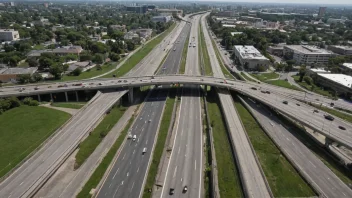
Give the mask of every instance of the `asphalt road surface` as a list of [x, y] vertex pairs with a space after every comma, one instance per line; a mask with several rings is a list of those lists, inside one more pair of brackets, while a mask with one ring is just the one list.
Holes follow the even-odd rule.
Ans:
[[288, 158], [292, 161], [294, 165], [308, 182], [324, 197], [352, 197], [352, 190], [344, 183], [312, 152], [290, 131], [291, 130], [275, 116], [268, 111], [262, 106], [258, 105], [247, 99], [246, 102], [247, 103], [262, 127], [265, 129], [270, 136], [279, 146], [281, 151], [283, 151]]
[[[137, 135], [137, 141], [127, 141], [117, 158], [108, 176], [99, 190], [97, 197], [107, 197], [111, 198], [118, 197], [130, 197], [132, 198], [139, 197], [143, 194], [144, 182], [148, 173], [148, 169], [156, 139], [156, 135], [161, 121], [161, 118], [168, 92], [161, 88], [156, 88], [146, 102], [131, 129], [131, 135]], [[182, 55], [182, 48], [189, 32], [189, 25], [186, 24], [179, 36], [175, 39], [175, 43], [165, 44], [166, 45], [172, 45], [171, 49], [172, 49], [161, 67], [160, 73], [177, 73]], [[142, 154], [143, 149], [146, 149], [146, 153]], [[158, 57], [162, 59], [164, 57]]]
[[[201, 197], [202, 191], [202, 177], [203, 165], [202, 158], [203, 154], [202, 147], [202, 130], [200, 93], [199, 86], [194, 85], [183, 86], [180, 108], [180, 114], [177, 121], [176, 132], [170, 160], [167, 169], [162, 191], [162, 197], [188, 197], [192, 198]], [[190, 34], [185, 69], [185, 73], [189, 75], [200, 75], [198, 59], [198, 38], [199, 16], [194, 16], [192, 22], [191, 32]], [[170, 189], [174, 189], [174, 194], [170, 196]], [[183, 191], [185, 186], [187, 186], [187, 191]]]

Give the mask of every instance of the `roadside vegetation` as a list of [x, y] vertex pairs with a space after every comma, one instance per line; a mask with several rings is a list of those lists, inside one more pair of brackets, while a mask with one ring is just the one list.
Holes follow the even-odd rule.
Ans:
[[213, 75], [212, 69], [211, 67], [210, 60], [207, 48], [205, 41], [204, 34], [202, 30], [201, 24], [201, 22], [199, 26], [198, 37], [198, 43], [200, 44], [199, 48], [201, 48], [201, 53], [200, 57], [204, 58], [203, 59], [203, 63], [202, 61], [204, 68], [204, 75], [211, 76]]
[[103, 177], [107, 169], [111, 163], [118, 150], [126, 137], [128, 130], [131, 126], [136, 116], [134, 116], [134, 117], [130, 119], [128, 123], [123, 130], [120, 135], [111, 148], [94, 172], [76, 197], [79, 198], [84, 198], [91, 197], [90, 193], [91, 189], [96, 188], [99, 183]]
[[184, 44], [182, 55], [181, 63], [179, 72], [180, 74], [184, 74], [185, 73], [185, 69], [187, 57], [188, 47], [189, 40], [189, 36], [188, 36]]
[[323, 147], [317, 144], [317, 142], [312, 139], [307, 133], [304, 128], [301, 127], [296, 124], [291, 122], [285, 118], [279, 115], [278, 114], [279, 119], [290, 129], [290, 132], [294, 134], [296, 138], [297, 138], [309, 149], [330, 169], [334, 172], [336, 176], [340, 178], [346, 185], [351, 186], [352, 184], [352, 172], [347, 169], [342, 165], [340, 164], [338, 160], [327, 151], [326, 152], [325, 147]]
[[235, 100], [235, 106], [240, 117], [251, 142], [257, 155], [259, 159], [260, 164], [264, 172], [274, 196], [275, 197], [311, 197], [316, 195], [312, 189], [299, 174], [283, 155], [280, 151], [271, 140], [265, 133], [260, 126], [252, 116], [242, 104], [237, 100]]
[[220, 194], [221, 197], [244, 197], [242, 190], [240, 179], [235, 161], [232, 151], [225, 122], [220, 108], [220, 102], [216, 93], [213, 88], [208, 94], [206, 98], [208, 109], [208, 114], [213, 132], [214, 145], [217, 163], [218, 177], [218, 182]]
[[248, 81], [252, 82], [256, 82], [256, 81], [249, 77], [243, 72], [241, 72], [242, 77]]
[[352, 123], [352, 115], [345, 113], [343, 113], [341, 112], [328, 107], [324, 106], [311, 103], [307, 103], [310, 105], [315, 107], [316, 108], [326, 112], [330, 114], [340, 118], [351, 123]]
[[254, 74], [250, 74], [250, 75], [259, 80], [263, 82], [269, 81], [270, 80], [279, 78], [279, 74], [275, 73], [276, 72], [272, 72], [270, 73], [264, 73]]
[[0, 145], [1, 143], [0, 152], [0, 178], [13, 168], [24, 159], [39, 146], [62, 125], [70, 118], [70, 114], [60, 111], [43, 107], [22, 105], [20, 106], [9, 110], [0, 115]]
[[163, 41], [166, 36], [175, 28], [176, 24], [177, 23], [173, 23], [168, 29], [156, 38], [155, 38], [151, 41], [145, 45], [135, 53], [129, 58], [126, 61], [122, 66], [115, 71], [110, 74], [103, 76], [103, 78], [110, 78], [113, 76], [111, 75], [116, 75], [116, 77], [120, 77], [125, 75], [126, 74], [135, 66], [146, 56], [154, 49], [156, 45], [157, 45], [162, 41]]
[[110, 111], [99, 124], [90, 134], [85, 140], [80, 143], [79, 150], [76, 155], [75, 158], [76, 159], [74, 167], [76, 169], [80, 167], [85, 161], [94, 151], [103, 139], [110, 131], [118, 121], [123, 115], [127, 109], [128, 108], [122, 105], [117, 105], [119, 106], [114, 106]]
[[98, 65], [93, 68], [81, 73], [77, 76], [73, 75], [65, 75], [58, 81], [67, 81], [78, 80], [87, 79], [103, 74], [112, 70], [115, 69], [116, 65], [120, 62], [109, 62], [111, 63], [106, 63], [102, 65]]
[[82, 102], [53, 102], [55, 103], [51, 103], [50, 105], [56, 107], [61, 107], [65, 108], [78, 109], [82, 108], [86, 103]]
[[298, 91], [303, 91], [302, 89], [290, 84], [290, 83], [284, 80], [274, 80], [270, 81], [265, 82], [272, 85], [274, 85], [290, 89]]
[[172, 115], [174, 109], [174, 105], [176, 97], [176, 94], [177, 90], [173, 88], [169, 94], [165, 104], [163, 115], [160, 126], [156, 144], [154, 151], [152, 162], [151, 162], [143, 194], [143, 198], [148, 198], [152, 197], [152, 190], [155, 183], [156, 178], [158, 170], [158, 168], [163, 152], [166, 148], [165, 149], [165, 144], [168, 133], [169, 127], [171, 123]]
[[[318, 86], [312, 81], [309, 82], [309, 83], [303, 80], [302, 82], [299, 81], [300, 77], [301, 76], [293, 76], [295, 82], [307, 90], [311, 91], [318, 94], [329, 97], [330, 98], [334, 98], [334, 97], [328, 90], [324, 90], [324, 89]], [[310, 76], [309, 79], [311, 79]]]

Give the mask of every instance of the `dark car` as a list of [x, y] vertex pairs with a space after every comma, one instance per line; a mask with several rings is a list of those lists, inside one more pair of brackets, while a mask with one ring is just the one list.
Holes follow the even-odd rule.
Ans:
[[313, 112], [315, 113], [319, 113], [319, 111], [315, 109]]
[[330, 103], [330, 106], [333, 107], [334, 105], [334, 103]]
[[300, 106], [300, 104], [298, 103], [295, 104], [298, 106]]
[[282, 103], [287, 105], [288, 103], [288, 101], [282, 101], [284, 102]]
[[257, 90], [257, 88], [255, 87], [251, 87], [252, 90]]
[[270, 94], [270, 91], [266, 91], [267, 94]]
[[174, 188], [170, 188], [169, 194], [172, 195], [174, 194]]
[[183, 191], [183, 193], [186, 193], [188, 189], [188, 187], [186, 186], [184, 186]]
[[330, 115], [324, 115], [325, 119], [332, 121], [334, 120], [334, 117]]
[[346, 130], [346, 128], [342, 126], [339, 126], [339, 129], [344, 130]]

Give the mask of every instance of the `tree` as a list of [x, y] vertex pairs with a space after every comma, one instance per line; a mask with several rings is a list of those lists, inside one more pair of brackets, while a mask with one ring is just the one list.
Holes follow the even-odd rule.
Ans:
[[257, 67], [257, 70], [261, 72], [265, 71], [267, 69], [263, 66], [261, 65]]
[[312, 85], [313, 80], [312, 79], [312, 78], [308, 76], [304, 76], [303, 79], [308, 85]]
[[80, 56], [80, 61], [88, 61], [92, 60], [92, 56], [89, 54], [83, 54], [81, 55]]
[[32, 77], [33, 81], [38, 82], [43, 80], [42, 74], [41, 76], [39, 73], [35, 73], [35, 75], [34, 73]]
[[31, 78], [30, 74], [19, 74], [17, 78], [17, 81], [22, 84], [29, 83], [31, 79]]
[[104, 61], [104, 55], [102, 54], [95, 54], [92, 60], [95, 64], [96, 63], [102, 64]]
[[131, 51], [135, 49], [135, 44], [134, 43], [130, 41], [126, 41], [127, 49], [129, 51]]
[[247, 71], [249, 68], [249, 63], [247, 62], [244, 63], [244, 67]]
[[54, 63], [52, 59], [45, 57], [40, 57], [39, 60], [39, 70], [43, 70], [52, 66]]
[[74, 69], [71, 73], [73, 76], [79, 76], [82, 72], [81, 68], [77, 67], [79, 68]]
[[18, 98], [16, 97], [11, 97], [7, 99], [10, 103], [10, 108], [12, 108], [19, 107], [21, 104]]
[[114, 52], [110, 53], [110, 56], [109, 57], [111, 60], [116, 62], [119, 61], [120, 57], [119, 54], [113, 53]]
[[96, 42], [92, 44], [90, 48], [90, 49], [94, 54], [97, 53], [106, 53], [108, 50], [106, 45], [102, 43], [98, 42]]
[[20, 57], [16, 55], [12, 56], [8, 59], [8, 64], [13, 67], [16, 67], [19, 61], [20, 61]]
[[299, 74], [300, 78], [299, 77], [299, 82], [302, 82], [303, 80], [304, 75], [305, 77], [306, 71], [306, 67], [305, 66], [301, 66], [299, 70]]
[[39, 65], [38, 61], [34, 58], [27, 58], [26, 61], [28, 63], [29, 67], [37, 67]]
[[53, 75], [55, 79], [61, 79], [62, 73], [67, 70], [68, 65], [56, 64], [52, 64], [54, 65], [50, 66], [49, 70], [50, 74], [52, 74]]

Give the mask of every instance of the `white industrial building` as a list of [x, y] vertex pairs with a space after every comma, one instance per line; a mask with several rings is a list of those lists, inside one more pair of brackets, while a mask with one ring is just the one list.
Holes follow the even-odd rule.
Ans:
[[335, 53], [342, 55], [352, 55], [352, 47], [346, 46], [334, 45], [330, 45], [329, 47], [328, 45], [328, 50], [330, 50]]
[[248, 67], [244, 69], [257, 70], [259, 66], [263, 66], [266, 70], [269, 67], [270, 61], [258, 51], [255, 47], [251, 46], [235, 45], [233, 49], [235, 55], [239, 62], [243, 67]]
[[317, 64], [321, 65], [322, 64], [324, 65], [328, 63], [329, 59], [329, 58], [337, 56], [336, 55], [336, 54], [330, 51], [316, 47], [317, 46], [301, 45], [285, 45], [283, 53], [285, 54], [292, 53], [293, 57], [293, 59], [297, 65], [305, 65], [310, 66], [313, 64]]
[[322, 86], [330, 89], [336, 91], [336, 92], [338, 95], [343, 94], [347, 96], [351, 96], [352, 94], [352, 76], [350, 76], [343, 74], [335, 74], [321, 73], [317, 73], [317, 82]]
[[14, 41], [19, 39], [20, 37], [18, 31], [16, 31], [13, 29], [0, 29], [0, 42], [9, 41]]

